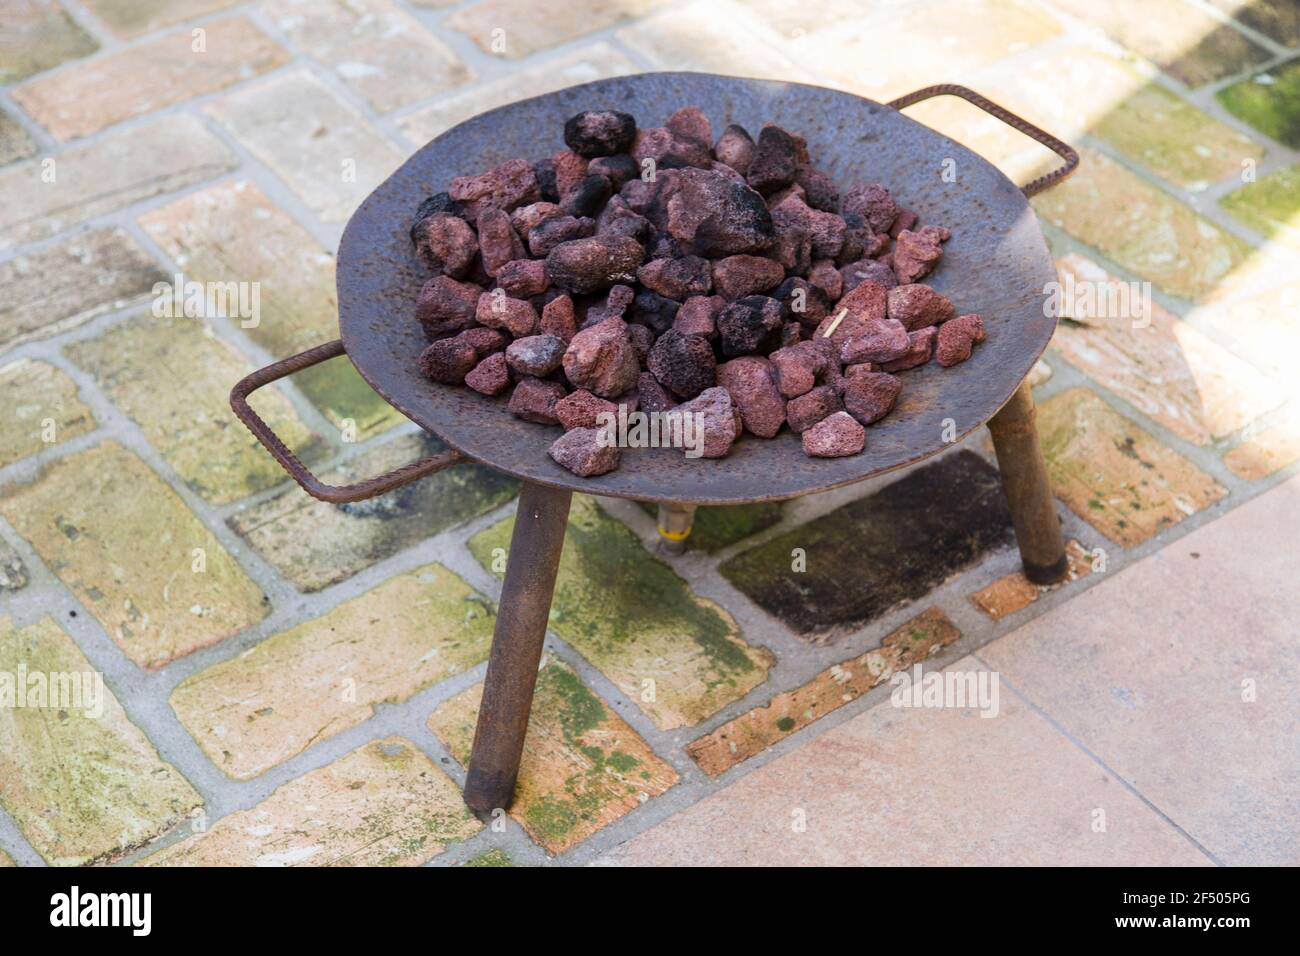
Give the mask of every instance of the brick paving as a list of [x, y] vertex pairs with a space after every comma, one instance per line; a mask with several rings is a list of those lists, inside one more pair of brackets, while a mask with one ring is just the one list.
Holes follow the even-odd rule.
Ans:
[[[1272, 708], [1238, 740], [1243, 715], [1218, 698], [1206, 716], [1140, 711], [1164, 690], [1194, 702], [1216, 678], [1209, 638], [1180, 643], [1130, 690], [1140, 733], [1099, 706], [1078, 668], [1113, 682], [1152, 661], [1123, 640], [1125, 606], [1142, 617], [1141, 588], [1175, 588], [1178, 578], [1118, 576], [1208, 540], [1239, 551], [1257, 546], [1218, 527], [1241, 526], [1283, 552], [1255, 501], [1300, 469], [1300, 208], [1296, 199], [1300, 20], [1287, 0], [902, 0], [886, 3], [715, 0], [556, 3], [515, 0], [363, 0], [345, 5], [279, 0], [15, 0], [0, 31], [0, 629], [0, 670], [95, 670], [105, 677], [102, 717], [0, 707], [0, 864], [525, 865], [661, 858], [679, 845], [720, 859], [945, 861], [943, 846], [965, 846], [964, 862], [1207, 862], [1297, 862], [1283, 714]], [[226, 409], [225, 392], [245, 371], [334, 337], [333, 250], [354, 207], [416, 147], [463, 119], [516, 98], [592, 79], [654, 69], [698, 69], [821, 83], [882, 100], [934, 82], [965, 82], [1073, 142], [1085, 157], [1078, 175], [1033, 200], [1065, 282], [1151, 283], [1153, 306], [1138, 326], [1069, 309], [1035, 382], [1046, 458], [1071, 550], [1070, 580], [1043, 590], [1021, 576], [984, 433], [921, 468], [787, 504], [701, 511], [685, 554], [657, 552], [653, 511], [628, 502], [575, 498], [516, 808], [482, 824], [459, 801], [517, 483], [468, 464], [357, 506], [316, 503], [290, 484]], [[370, 476], [440, 447], [381, 401], [343, 359], [260, 393], [255, 405], [327, 481]], [[1035, 703], [1006, 702], [1001, 721], [889, 711], [887, 676], [921, 661], [928, 667], [1003, 669]], [[957, 101], [930, 101], [908, 114], [966, 143], [1022, 182], [1051, 160], [1041, 149]], [[155, 314], [155, 289], [177, 277], [260, 284], [260, 322], [232, 312], [195, 319]], [[1229, 829], [1243, 793], [1207, 783], [1179, 753], [1147, 753], [1182, 720], [1195, 722], [1237, 779], [1257, 781], [1250, 828]], [[816, 796], [818, 812], [852, 818], [851, 803], [878, 803], [878, 813], [848, 840], [781, 840], [790, 805], [771, 781], [786, 774]], [[1284, 645], [1259, 636], [1239, 649], [1266, 685], [1288, 687]], [[938, 772], [900, 804], [909, 779], [965, 752], [992, 754], [975, 777]], [[1087, 809], [1106, 800], [1118, 824], [1107, 841], [1088, 829]], [[1110, 625], [1104, 639], [1067, 621], [1074, 607]]]

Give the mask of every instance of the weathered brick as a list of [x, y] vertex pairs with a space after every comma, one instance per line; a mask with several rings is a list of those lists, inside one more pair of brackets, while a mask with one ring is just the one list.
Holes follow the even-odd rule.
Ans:
[[0, 110], [0, 167], [34, 155], [37, 150], [36, 144], [22, 126], [6, 112]]
[[0, 33], [0, 84], [8, 84], [51, 68], [67, 60], [86, 56], [98, 49], [98, 44], [75, 22], [55, 0], [7, 0], [4, 11], [5, 28]]
[[1300, 94], [1300, 58], [1286, 63], [1233, 84], [1219, 91], [1216, 96], [1226, 109], [1253, 127], [1294, 149], [1300, 148], [1300, 108], [1297, 104], [1297, 98]]
[[540, 95], [570, 86], [612, 76], [619, 76], [637, 72], [638, 68], [630, 59], [606, 43], [595, 43], [567, 56], [550, 60], [538, 66], [520, 69], [506, 77], [450, 93], [429, 106], [418, 110], [402, 118], [398, 123], [404, 135], [414, 143], [422, 145], [453, 126], [480, 113], [516, 101], [522, 89], [532, 95]]
[[1117, 42], [1152, 61], [1188, 86], [1195, 87], [1233, 74], [1270, 58], [1269, 52], [1236, 30], [1190, 4], [1176, 0], [1145, 0], [1140, 4], [1091, 0], [1052, 0], [1055, 6], [1099, 28]]
[[904, 601], [915, 600], [995, 547], [1011, 543], [1012, 535], [1009, 515], [997, 470], [971, 451], [962, 451], [912, 472], [876, 492], [730, 558], [718, 570], [741, 591], [804, 638], [820, 642], [831, 641], [858, 628]]
[[1087, 388], [1073, 388], [1050, 399], [1038, 408], [1038, 425], [1041, 444], [1054, 492], [1077, 514], [1115, 542], [1131, 548], [1226, 495], [1228, 491], [1185, 459], [1119, 414]]
[[188, 31], [177, 31], [135, 47], [28, 81], [13, 91], [14, 100], [61, 141], [84, 136], [128, 118], [143, 115], [244, 80], [277, 67], [287, 61], [288, 54], [244, 17], [235, 17], [203, 25], [202, 49], [195, 50], [196, 38]]
[[[75, 699], [45, 700], [51, 706], [0, 706], [0, 801], [41, 856], [52, 865], [81, 865], [114, 859], [172, 829], [203, 801], [178, 770], [162, 759], [142, 731], [130, 721], [112, 692], [100, 682], [98, 707], [93, 695], [74, 708]], [[32, 676], [87, 675], [102, 679], [69, 636], [48, 616], [24, 628], [15, 628], [9, 618], [0, 617], [0, 672], [15, 675], [22, 666], [30, 681]]]
[[0, 538], [0, 592], [20, 590], [28, 584], [28, 575], [26, 567], [21, 558], [9, 543]]
[[[252, 339], [278, 358], [290, 355], [337, 337], [337, 309], [333, 258], [301, 226], [276, 206], [250, 181], [217, 184], [147, 213], [139, 221], [151, 238], [173, 258], [190, 279], [206, 282], [255, 281], [259, 284], [261, 323], [245, 330]], [[406, 419], [368, 386], [349, 361], [341, 357], [293, 375], [292, 383], [340, 428], [351, 421], [358, 439], [377, 434]], [[256, 233], [250, 237], [248, 223], [256, 223]]]
[[1220, 280], [1249, 256], [1250, 248], [1241, 240], [1218, 227], [1104, 155], [1086, 147], [1080, 150], [1082, 164], [1070, 178], [1035, 197], [1032, 204], [1046, 219], [1143, 278], [1148, 279], [1172, 295], [1193, 299], [1206, 295]]
[[435, 563], [395, 577], [322, 615], [268, 638], [248, 651], [188, 677], [172, 693], [171, 704], [178, 717], [217, 766], [234, 779], [250, 779], [311, 746], [371, 717], [377, 704], [402, 702], [418, 691], [486, 660], [495, 619], [491, 604], [453, 573]]
[[1296, 250], [1300, 250], [1300, 165], [1284, 168], [1245, 185], [1223, 196], [1220, 200], [1221, 206], [1236, 218], [1265, 237], [1278, 241]]
[[145, 859], [148, 866], [415, 866], [431, 860], [448, 846], [473, 836], [483, 827], [463, 803], [455, 783], [409, 741], [397, 736], [369, 743], [330, 764], [283, 784], [257, 806], [220, 818], [207, 832], [196, 834]]
[[[715, 602], [699, 596], [667, 565], [650, 554], [628, 528], [602, 512], [591, 497], [578, 496], [573, 499], [551, 612], [551, 627], [647, 713], [664, 730], [698, 723], [763, 682], [775, 660], [769, 651], [745, 643], [733, 618]], [[510, 517], [474, 535], [467, 544], [481, 565], [503, 576], [514, 520]]]
[[[1213, 342], [1195, 328], [1151, 301], [1143, 314], [1110, 314], [1109, 308], [1079, 311], [1067, 303], [1063, 314], [1074, 321], [1061, 322], [1051, 344], [1056, 351], [1100, 383], [1188, 441], [1203, 445], [1232, 433], [1281, 403], [1285, 396], [1281, 389], [1245, 362]], [[1057, 269], [1066, 288], [1097, 290], [1096, 301], [1116, 301], [1121, 282], [1087, 259], [1072, 253], [1058, 261]]]
[[225, 96], [209, 104], [205, 110], [224, 125], [252, 154], [267, 165], [325, 222], [343, 222], [360, 202], [402, 162], [404, 155], [358, 112], [335, 97], [320, 81], [303, 70], [293, 70]]
[[[71, 147], [53, 157], [54, 165], [33, 161], [0, 169], [0, 192], [7, 200], [0, 208], [0, 249], [44, 238], [82, 222], [148, 198], [176, 190], [230, 170], [237, 164], [232, 153], [194, 117], [182, 114], [147, 121]], [[53, 182], [42, 179], [53, 172]]]
[[33, 454], [52, 444], [66, 440], [94, 429], [96, 425], [91, 410], [78, 399], [76, 385], [65, 372], [45, 362], [29, 359], [20, 359], [0, 367], [0, 394], [6, 398], [7, 414], [0, 418], [0, 468]]
[[[72, 361], [89, 371], [112, 401], [139, 425], [148, 440], [191, 488], [206, 499], [220, 504], [235, 500], [285, 481], [284, 471], [232, 414], [228, 398], [232, 384], [254, 370], [246, 358], [229, 344], [217, 338], [206, 320], [186, 317], [160, 318], [147, 314], [116, 325], [97, 338], [76, 343], [65, 349]], [[301, 420], [282, 392], [273, 386], [258, 391], [251, 403], [272, 429], [294, 452], [310, 463], [319, 457], [322, 443]]]
[[934, 654], [960, 637], [960, 632], [937, 607], [932, 607], [913, 618], [882, 639], [881, 646], [851, 660], [831, 666], [795, 690], [778, 695], [767, 704], [739, 716], [689, 744], [686, 750], [706, 774], [715, 777], [854, 700], [900, 671]]
[[0, 868], [7, 867], [14, 867], [17, 865], [9, 854], [2, 850], [0, 850]]
[[1092, 555], [1077, 541], [1071, 540], [1065, 545], [1068, 562], [1067, 576], [1061, 583], [1045, 586], [1037, 585], [1029, 581], [1021, 571], [1004, 576], [969, 596], [971, 602], [995, 621], [1001, 619], [1026, 607], [1041, 595], [1091, 573], [1093, 569]]
[[0, 349], [64, 331], [81, 324], [102, 311], [120, 308], [149, 294], [156, 283], [167, 280], [164, 273], [127, 233], [119, 229], [101, 229], [81, 234], [29, 254], [19, 255], [0, 264]]
[[116, 442], [109, 441], [51, 463], [29, 484], [6, 487], [0, 500], [0, 512], [33, 547], [45, 563], [91, 612], [126, 655], [141, 666], [154, 668], [232, 635], [266, 616], [268, 601], [211, 532], [143, 462]]
[[506, 853], [498, 848], [493, 848], [476, 855], [468, 860], [462, 865], [466, 867], [512, 867], [516, 865]]
[[452, 50], [427, 31], [417, 20], [387, 0], [353, 0], [346, 4], [323, 4], [310, 0], [270, 0], [262, 7], [294, 46], [329, 67], [381, 113], [445, 92], [474, 79], [473, 71], [463, 64]]
[[1213, 5], [1238, 21], [1268, 36], [1280, 44], [1293, 48], [1300, 46], [1300, 7], [1291, 0], [1207, 0]]
[[[581, 681], [577, 674], [559, 660], [550, 659], [540, 668], [511, 815], [551, 854], [560, 854], [673, 786], [680, 779], [671, 766], [657, 756], [640, 736]], [[429, 726], [459, 762], [468, 764], [483, 686], [479, 683], [440, 705], [429, 718]]]
[[1224, 462], [1235, 474], [1244, 479], [1255, 481], [1262, 479], [1300, 459], [1300, 425], [1295, 422], [1285, 422], [1261, 430], [1251, 436], [1224, 456]]
[[444, 22], [445, 26], [467, 35], [486, 53], [517, 59], [646, 13], [654, 7], [654, 0], [628, 0], [615, 4], [594, 0], [531, 0], [526, 5], [510, 0], [481, 0], [450, 15]]
[[235, 5], [239, 0], [83, 0], [86, 6], [118, 37], [132, 37], [180, 22], [202, 16]]
[[[300, 590], [312, 592], [344, 579], [386, 557], [488, 511], [510, 499], [517, 491], [517, 481], [480, 465], [460, 465], [368, 501], [336, 506], [311, 498], [296, 487], [236, 513], [229, 520], [229, 525]], [[396, 438], [321, 476], [323, 481], [336, 484], [356, 481], [386, 472], [446, 448], [437, 439], [424, 435]]]

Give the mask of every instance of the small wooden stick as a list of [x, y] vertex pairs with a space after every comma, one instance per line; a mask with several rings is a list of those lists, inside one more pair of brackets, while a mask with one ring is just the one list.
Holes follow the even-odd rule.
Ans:
[[824, 333], [824, 337], [830, 337], [836, 330], [847, 313], [848, 309], [846, 307], [838, 314]]

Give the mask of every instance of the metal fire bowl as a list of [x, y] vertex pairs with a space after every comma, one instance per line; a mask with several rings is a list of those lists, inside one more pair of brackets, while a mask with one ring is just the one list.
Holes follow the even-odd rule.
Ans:
[[[365, 380], [403, 414], [471, 459], [528, 481], [587, 493], [661, 502], [727, 504], [789, 498], [857, 482], [928, 458], [987, 421], [1010, 398], [1051, 339], [1057, 321], [1045, 308], [1045, 285], [1056, 278], [1041, 230], [1022, 190], [982, 157], [892, 108], [848, 93], [802, 84], [672, 72], [627, 76], [576, 86], [495, 109], [457, 125], [418, 151], [367, 198], [348, 223], [338, 252], [337, 279], [341, 334], [346, 353]], [[945, 370], [933, 362], [901, 374], [903, 390], [892, 414], [868, 428], [866, 450], [852, 458], [818, 459], [805, 456], [799, 436], [786, 430], [773, 440], [744, 435], [723, 459], [688, 459], [677, 449], [625, 449], [619, 469], [595, 478], [579, 478], [557, 465], [546, 452], [562, 430], [518, 420], [506, 411], [506, 400], [431, 382], [418, 372], [417, 357], [428, 342], [414, 317], [416, 296], [428, 276], [413, 250], [408, 233], [417, 204], [459, 175], [477, 173], [514, 157], [536, 159], [561, 149], [564, 120], [585, 109], [614, 109], [631, 113], [642, 127], [660, 125], [670, 113], [687, 104], [701, 107], [717, 131], [734, 122], [754, 132], [770, 122], [804, 136], [814, 161], [844, 189], [859, 182], [879, 181], [924, 224], [946, 225], [952, 232], [939, 266], [925, 281], [954, 301], [958, 312], [981, 314], [989, 335], [965, 363]], [[955, 182], [944, 180], [945, 160], [955, 160]]]

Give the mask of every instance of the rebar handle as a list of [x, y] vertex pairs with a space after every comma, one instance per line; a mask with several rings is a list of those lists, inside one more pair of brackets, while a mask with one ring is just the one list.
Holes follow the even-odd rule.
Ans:
[[249, 405], [247, 399], [252, 392], [279, 379], [325, 361], [346, 354], [341, 340], [334, 340], [274, 363], [250, 374], [236, 384], [231, 393], [230, 402], [233, 412], [292, 478], [312, 497], [331, 503], [354, 502], [371, 498], [447, 468], [465, 459], [455, 450], [448, 450], [401, 467], [387, 474], [345, 486], [328, 485], [316, 478]]
[[918, 102], [940, 95], [954, 95], [967, 101], [1050, 149], [1065, 161], [1063, 166], [1030, 182], [1021, 187], [1024, 194], [1030, 197], [1070, 175], [1079, 165], [1079, 155], [1072, 147], [1033, 124], [966, 87], [956, 84], [940, 84], [918, 90], [893, 100], [886, 105], [896, 110], [901, 110]]

